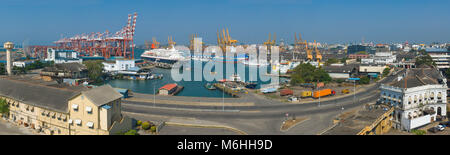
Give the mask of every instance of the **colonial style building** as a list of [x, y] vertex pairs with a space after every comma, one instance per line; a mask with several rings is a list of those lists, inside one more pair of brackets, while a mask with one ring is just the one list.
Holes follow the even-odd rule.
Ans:
[[446, 117], [447, 109], [446, 110], [447, 96], [447, 89], [446, 80], [437, 68], [409, 68], [397, 74], [399, 76], [394, 81], [386, 85], [382, 84], [380, 88], [381, 92], [380, 101], [385, 104], [395, 107], [393, 122], [395, 128], [408, 131], [423, 126], [440, 119]]
[[11, 122], [31, 128], [37, 131], [52, 135], [95, 135], [116, 134], [121, 132], [125, 132], [131, 129], [132, 125], [131, 119], [121, 114], [121, 99], [122, 95], [115, 90], [111, 86], [106, 85], [90, 89], [86, 88], [70, 89], [43, 85], [7, 78], [0, 78], [0, 99], [6, 99], [9, 105], [10, 110], [8, 118]]

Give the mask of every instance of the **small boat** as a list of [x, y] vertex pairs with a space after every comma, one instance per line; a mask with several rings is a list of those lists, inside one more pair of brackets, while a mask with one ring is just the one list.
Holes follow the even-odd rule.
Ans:
[[257, 83], [246, 83], [245, 86], [245, 88], [252, 89], [256, 89]]
[[233, 74], [230, 78], [229, 80], [232, 81], [237, 82], [241, 82], [241, 79], [239, 75], [237, 74]]
[[209, 90], [215, 90], [216, 88], [213, 84], [209, 83], [208, 83], [204, 86]]

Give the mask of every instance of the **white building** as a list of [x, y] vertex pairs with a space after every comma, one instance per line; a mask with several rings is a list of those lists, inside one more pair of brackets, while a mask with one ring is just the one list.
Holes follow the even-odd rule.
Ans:
[[380, 87], [381, 91], [380, 99], [381, 103], [387, 104], [391, 106], [395, 107], [393, 122], [393, 127], [402, 130], [409, 131], [428, 124], [446, 116], [447, 111], [446, 107], [447, 101], [447, 89], [446, 80], [436, 68], [412, 68], [407, 70], [407, 74], [405, 70], [398, 74], [399, 76], [394, 81], [387, 85], [382, 84]]
[[396, 62], [396, 55], [395, 55], [391, 52], [376, 52], [375, 55], [371, 55], [369, 58], [365, 58], [361, 59], [361, 63], [364, 64], [374, 64], [381, 65], [392, 64]]
[[22, 67], [22, 68], [27, 66], [35, 62], [33, 61], [15, 61], [14, 63], [13, 61], [13, 66], [18, 67]]
[[135, 60], [123, 59], [117, 59], [113, 62], [103, 62], [104, 68], [104, 70], [108, 72], [123, 71], [127, 70], [133, 67], [135, 67]]
[[431, 57], [436, 64], [439, 69], [446, 69], [450, 68], [450, 53], [447, 49], [443, 48], [425, 48], [426, 51]]
[[54, 61], [55, 64], [66, 63], [82, 63], [82, 58], [81, 60], [78, 56], [78, 52], [71, 50], [54, 50], [56, 49], [49, 48], [47, 51], [47, 59], [46, 57], [45, 61]]

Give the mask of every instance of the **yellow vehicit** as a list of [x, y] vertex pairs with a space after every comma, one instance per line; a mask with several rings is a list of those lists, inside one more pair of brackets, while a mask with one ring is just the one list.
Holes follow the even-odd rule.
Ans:
[[347, 94], [350, 93], [349, 89], [343, 89], [342, 92], [343, 94]]
[[301, 96], [302, 98], [311, 97], [312, 96], [312, 92], [310, 91], [303, 91], [302, 93], [301, 91]]

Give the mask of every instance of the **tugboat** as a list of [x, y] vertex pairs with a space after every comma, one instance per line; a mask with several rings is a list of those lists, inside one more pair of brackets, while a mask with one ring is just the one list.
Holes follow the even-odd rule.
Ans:
[[209, 83], [208, 83], [204, 86], [209, 90], [215, 90], [216, 88], [213, 84]]
[[252, 89], [256, 89], [257, 83], [251, 82], [247, 82], [249, 83], [245, 83], [245, 88]]

